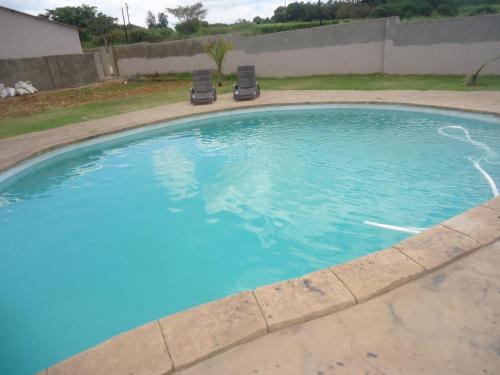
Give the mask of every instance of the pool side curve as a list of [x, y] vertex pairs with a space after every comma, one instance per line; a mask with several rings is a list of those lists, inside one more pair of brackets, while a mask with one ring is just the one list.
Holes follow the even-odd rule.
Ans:
[[[168, 374], [194, 365], [208, 358], [270, 332], [336, 312], [364, 302], [452, 262], [500, 238], [500, 196], [384, 250], [294, 279], [260, 287], [251, 291], [246, 291], [157, 320], [112, 338], [97, 346], [61, 362], [41, 372], [43, 374]], [[0, 171], [6, 170], [42, 153], [93, 138], [168, 120], [199, 114], [241, 108], [271, 105], [326, 103], [374, 103], [415, 105], [493, 114], [500, 115], [500, 93], [462, 92], [381, 91], [348, 92], [330, 91], [293, 91], [265, 94], [255, 102], [232, 102], [229, 96], [222, 96], [217, 105], [193, 107], [185, 103], [170, 105], [0, 140]]]

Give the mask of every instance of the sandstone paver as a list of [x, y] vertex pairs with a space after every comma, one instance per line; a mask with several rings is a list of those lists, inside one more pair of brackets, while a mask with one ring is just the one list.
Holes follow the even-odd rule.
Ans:
[[356, 302], [353, 296], [329, 269], [325, 269], [294, 279], [274, 284], [264, 286], [256, 289], [255, 294], [262, 309], [271, 331], [290, 325], [328, 314], [340, 309], [354, 305]]
[[393, 246], [414, 260], [428, 270], [442, 266], [452, 261], [458, 257], [462, 256], [475, 249], [479, 246], [479, 242], [450, 228], [438, 225]]
[[252, 292], [243, 292], [238, 294], [203, 305], [163, 318], [160, 322], [174, 365], [176, 369], [188, 366], [218, 353], [231, 347], [265, 334], [268, 328]]
[[500, 214], [494, 210], [480, 206], [467, 211], [444, 222], [441, 224], [469, 236], [479, 241], [481, 245], [485, 245], [500, 237]]
[[483, 206], [487, 207], [496, 211], [500, 213], [500, 197], [497, 197], [483, 204]]
[[376, 252], [354, 260], [350, 262], [331, 267], [331, 269], [355, 296], [358, 302], [362, 302], [416, 277], [424, 272], [424, 268], [394, 248], [390, 248], [382, 251]]
[[144, 375], [165, 375], [171, 373], [173, 369], [158, 322], [152, 322], [113, 338], [89, 350], [63, 361], [48, 369], [48, 375], [121, 375], [125, 374]]

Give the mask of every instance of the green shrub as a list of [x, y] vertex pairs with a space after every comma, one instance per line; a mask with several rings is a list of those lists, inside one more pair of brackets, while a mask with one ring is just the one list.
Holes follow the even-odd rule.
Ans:
[[399, 15], [399, 9], [395, 4], [389, 3], [387, 4], [383, 4], [376, 6], [373, 10], [373, 14], [372, 12], [373, 17], [378, 18], [390, 17]]
[[[257, 25], [257, 29], [263, 34], [278, 32], [300, 29], [315, 27], [320, 26], [319, 21], [314, 21], [312, 22], [302, 22], [276, 23]], [[338, 24], [338, 21], [327, 20], [322, 22], [323, 26], [324, 25]]]
[[189, 37], [193, 35], [199, 29], [201, 25], [200, 21], [196, 19], [191, 19], [193, 20], [187, 20], [183, 22], [180, 22], [175, 25], [175, 30], [179, 33], [185, 37]]
[[474, 6], [476, 7], [471, 7], [467, 13], [468, 16], [482, 15], [485, 14], [494, 14], [498, 12], [496, 8], [491, 5], [485, 4], [486, 5]]
[[147, 30], [143, 28], [137, 27], [131, 27], [128, 34], [129, 41], [130, 43], [134, 43], [147, 42], [149, 36]]
[[108, 42], [111, 44], [119, 44], [124, 43], [126, 42], [125, 35], [123, 28], [116, 28], [109, 33], [107, 34]]
[[448, 17], [452, 17], [457, 16], [459, 12], [459, 7], [454, 4], [450, 2], [446, 2], [448, 3], [440, 4], [436, 9], [437, 13], [440, 15]]
[[335, 17], [340, 19], [347, 18], [353, 18], [357, 19], [362, 18], [367, 18], [371, 16], [372, 12], [372, 8], [367, 4], [358, 4], [342, 3], [338, 5], [338, 6], [335, 12]]
[[373, 11], [373, 16], [377, 18], [383, 17], [398, 16], [402, 18], [411, 18], [417, 16], [430, 16], [433, 12], [433, 8], [430, 3], [424, 0], [403, 0], [398, 2], [388, 3], [376, 6]]
[[151, 43], [155, 43], [164, 41], [169, 39], [173, 32], [171, 29], [167, 28], [161, 28], [155, 27], [157, 28], [151, 28], [147, 30], [147, 34], [148, 34], [147, 40]]

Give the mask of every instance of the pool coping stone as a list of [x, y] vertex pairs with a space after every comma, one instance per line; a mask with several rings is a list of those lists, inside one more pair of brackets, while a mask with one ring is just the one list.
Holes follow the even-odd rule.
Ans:
[[155, 321], [116, 336], [90, 349], [67, 359], [47, 369], [47, 375], [71, 374], [76, 375], [119, 375], [123, 374], [146, 375], [164, 375], [172, 373], [173, 367], [159, 324]]
[[246, 291], [227, 297], [168, 316], [158, 320], [176, 370], [182, 369], [193, 365], [218, 353], [263, 335], [267, 332], [267, 325], [252, 291]]
[[330, 269], [345, 285], [352, 293], [356, 297], [357, 303], [362, 303], [374, 297], [414, 279], [424, 273], [425, 269], [419, 264], [404, 254], [394, 247], [391, 247], [384, 250], [368, 254], [349, 262], [330, 267]]
[[336, 275], [327, 268], [301, 277], [259, 287], [254, 292], [270, 331], [273, 331], [332, 313], [356, 304], [356, 299], [352, 293]]

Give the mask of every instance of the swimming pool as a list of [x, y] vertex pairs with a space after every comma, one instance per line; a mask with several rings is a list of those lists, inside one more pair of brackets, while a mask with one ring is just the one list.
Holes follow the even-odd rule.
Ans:
[[168, 127], [157, 126], [51, 155], [25, 169], [4, 174], [0, 187], [0, 326], [3, 338], [0, 344], [0, 373], [18, 374], [31, 373], [96, 344], [109, 337], [149, 321], [245, 289], [294, 277], [379, 250], [482, 202], [496, 194], [496, 182], [500, 177], [500, 120], [494, 117], [395, 106], [325, 105], [272, 108], [224, 113], [173, 122]]

